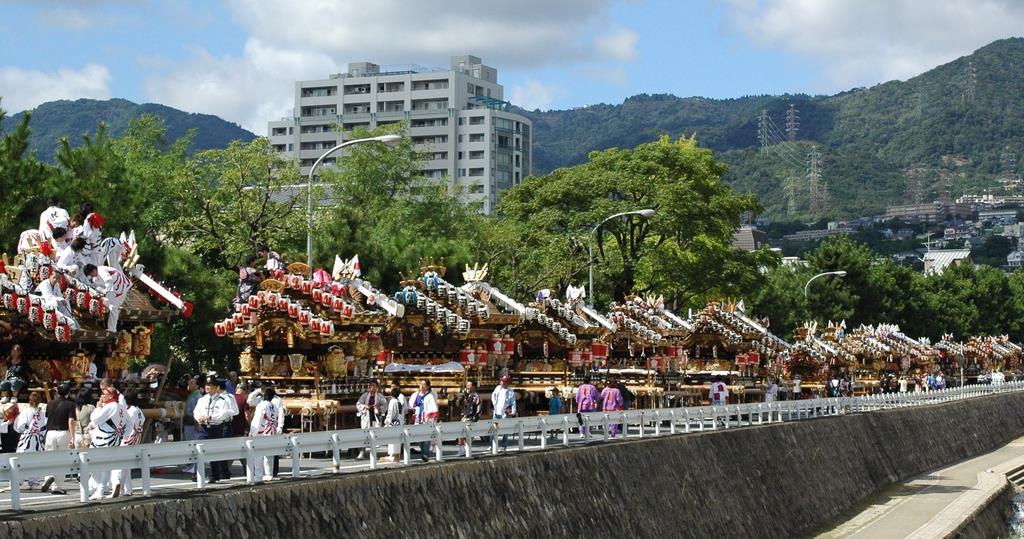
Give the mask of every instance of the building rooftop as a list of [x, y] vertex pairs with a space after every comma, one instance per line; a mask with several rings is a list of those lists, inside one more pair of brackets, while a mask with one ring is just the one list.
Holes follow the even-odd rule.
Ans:
[[971, 251], [968, 249], [946, 249], [944, 250], [931, 250], [926, 252], [923, 257], [925, 266], [925, 273], [934, 273], [938, 274], [942, 273], [944, 269], [957, 263], [970, 261], [970, 255]]

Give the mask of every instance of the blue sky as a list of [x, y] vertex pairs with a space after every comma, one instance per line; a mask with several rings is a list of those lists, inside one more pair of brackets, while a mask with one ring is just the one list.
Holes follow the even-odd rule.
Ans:
[[344, 69], [346, 62], [363, 60], [445, 67], [450, 54], [472, 53], [498, 69], [508, 99], [526, 108], [571, 108], [602, 102], [617, 103], [636, 93], [670, 93], [682, 96], [731, 97], [767, 93], [828, 93], [912, 76], [968, 53], [996, 39], [1024, 34], [1024, 2], [1013, 0], [626, 0], [520, 0], [514, 3], [479, 0], [275, 0], [77, 0], [0, 0], [5, 29], [0, 38], [0, 94], [3, 108], [16, 112], [55, 99], [123, 97], [137, 102], [158, 102], [189, 111], [216, 114], [262, 134], [267, 120], [291, 114], [293, 80], [321, 77]]

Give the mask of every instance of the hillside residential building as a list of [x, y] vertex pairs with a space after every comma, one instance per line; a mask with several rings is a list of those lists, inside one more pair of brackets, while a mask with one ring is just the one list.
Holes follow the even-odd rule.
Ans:
[[751, 252], [756, 251], [764, 246], [768, 246], [769, 242], [768, 235], [763, 231], [747, 226], [743, 226], [735, 231], [732, 240], [732, 247], [739, 250]]
[[[504, 100], [496, 69], [483, 64], [480, 58], [467, 55], [451, 57], [449, 70], [431, 69], [415, 66], [383, 66], [367, 62], [349, 63], [347, 72], [334, 74], [325, 79], [295, 82], [293, 117], [268, 122], [268, 135], [273, 147], [286, 157], [297, 161], [303, 174], [308, 174], [310, 167], [326, 150], [347, 139], [354, 128], [371, 128], [405, 121], [416, 149], [426, 156], [422, 169], [423, 176], [437, 182], [443, 182], [466, 203], [480, 203], [482, 212], [491, 213], [503, 193], [530, 175], [532, 162], [532, 125], [528, 119], [510, 111], [510, 104]], [[324, 160], [324, 166], [332, 166], [344, 153], [339, 152]]]
[[933, 224], [942, 223], [951, 218], [956, 219], [967, 219], [971, 217], [972, 211], [970, 205], [958, 203], [944, 203], [936, 201], [932, 203], [901, 205], [892, 206], [888, 207], [884, 216], [885, 220], [900, 219], [904, 221], [918, 222], [926, 224]]
[[933, 249], [926, 252], [923, 257], [924, 265], [924, 272], [927, 274], [933, 273], [940, 274], [947, 268], [954, 265], [963, 264], [971, 264], [970, 249]]

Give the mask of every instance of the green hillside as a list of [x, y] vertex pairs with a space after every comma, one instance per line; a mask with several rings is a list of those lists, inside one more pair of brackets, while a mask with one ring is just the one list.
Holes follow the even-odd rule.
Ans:
[[[82, 133], [94, 132], [99, 122], [107, 122], [111, 136], [119, 136], [128, 125], [130, 120], [142, 114], [153, 114], [162, 118], [167, 129], [167, 140], [175, 140], [194, 128], [197, 132], [192, 150], [226, 147], [232, 140], [251, 141], [255, 135], [239, 126], [212, 115], [189, 113], [159, 104], [138, 104], [122, 99], [99, 100], [80, 99], [73, 101], [63, 100], [44, 103], [33, 110], [30, 125], [32, 131], [31, 145], [40, 160], [52, 162], [60, 138], [66, 136], [76, 146]], [[13, 129], [20, 122], [23, 112], [8, 117], [2, 126], [6, 129]]]
[[[521, 111], [535, 122], [534, 174], [543, 174], [558, 167], [582, 163], [589, 151], [611, 147], [631, 147], [665, 133], [676, 136], [696, 133], [701, 144], [714, 150], [731, 167], [728, 180], [741, 190], [758, 194], [771, 216], [780, 217], [789, 214], [788, 186], [795, 198], [793, 218], [854, 216], [879, 212], [888, 204], [906, 202], [907, 176], [919, 178], [923, 198], [930, 201], [942, 190], [955, 196], [969, 189], [996, 186], [999, 178], [1019, 175], [1024, 154], [1024, 38], [999, 40], [966, 56], [905, 81], [894, 81], [829, 96], [786, 95], [778, 96], [753, 96], [723, 100], [656, 95], [635, 95], [619, 105], [599, 105], [564, 111]], [[810, 212], [806, 174], [807, 156], [814, 145], [821, 154], [822, 178], [829, 188], [831, 211]], [[797, 141], [773, 145], [765, 155], [759, 151], [758, 116], [763, 109], [771, 119], [775, 140], [785, 138], [786, 111], [792, 103], [800, 113]]]

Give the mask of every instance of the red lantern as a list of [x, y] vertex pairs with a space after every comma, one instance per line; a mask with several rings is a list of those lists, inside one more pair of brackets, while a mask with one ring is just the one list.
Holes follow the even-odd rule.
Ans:
[[69, 325], [65, 324], [61, 324], [56, 327], [55, 333], [56, 339], [60, 342], [64, 343], [68, 343], [71, 341], [71, 337], [72, 331]]
[[301, 290], [303, 280], [301, 276], [297, 275], [291, 275], [288, 279], [288, 287], [295, 290]]
[[476, 351], [476, 362], [482, 365], [486, 365], [488, 360], [488, 352], [482, 348], [478, 348]]
[[607, 344], [594, 342], [591, 346], [591, 351], [595, 359], [602, 359], [608, 357], [609, 348]]
[[301, 289], [302, 293], [307, 294], [311, 294], [313, 289], [313, 282], [310, 280], [301, 280]]
[[36, 305], [32, 305], [29, 309], [29, 314], [28, 316], [32, 323], [39, 325], [43, 323], [43, 310], [40, 306]]
[[15, 296], [16, 300], [16, 304], [17, 310], [21, 315], [26, 316], [28, 315], [31, 304], [29, 298], [24, 296]]
[[335, 295], [344, 295], [345, 288], [342, 284], [337, 282], [333, 282], [330, 287], [330, 292]]
[[469, 348], [463, 348], [459, 354], [459, 361], [463, 366], [467, 366], [473, 363], [475, 359], [475, 355], [473, 350]]
[[244, 325], [245, 319], [246, 317], [241, 314], [243, 313], [234, 313], [232, 316], [232, 320], [235, 327], [240, 327]]
[[234, 319], [228, 318], [223, 322], [225, 329], [225, 331], [229, 333], [234, 332], [235, 328], [235, 324], [233, 320]]
[[673, 357], [677, 355], [677, 347], [671, 345], [666, 347], [666, 350], [665, 355], [671, 357]]
[[514, 339], [510, 337], [503, 339], [503, 355], [507, 357], [511, 357], [515, 350], [516, 346]]
[[248, 303], [242, 305], [241, 314], [246, 317], [250, 316], [252, 313], [252, 309]]
[[304, 325], [309, 325], [312, 315], [311, 311], [307, 310], [300, 310], [298, 318], [299, 322]]
[[760, 353], [755, 351], [756, 352], [750, 352], [747, 354], [748, 358], [748, 364], [754, 366], [758, 366], [760, 362]]
[[226, 335], [227, 331], [225, 323], [221, 322], [217, 322], [219, 323], [215, 323], [214, 328], [215, 335], [218, 337], [223, 337]]
[[341, 297], [333, 296], [331, 304], [331, 308], [336, 311], [341, 311], [345, 306], [345, 301]]
[[382, 367], [389, 363], [393, 362], [393, 358], [392, 351], [384, 350], [377, 354], [376, 359], [376, 364], [380, 367]]
[[3, 304], [5, 309], [10, 310], [14, 310], [16, 307], [16, 299], [17, 295], [12, 293], [4, 293], [3, 296]]
[[255, 297], [257, 297], [260, 303], [266, 302], [268, 298], [268, 292], [264, 290], [259, 290], [261, 291], [258, 291]]
[[326, 293], [322, 295], [321, 300], [321, 304], [326, 307], [331, 307], [332, 303], [333, 303], [334, 297], [332, 294], [326, 294]]
[[290, 318], [297, 319], [299, 316], [300, 306], [296, 303], [292, 303], [288, 305], [287, 313]]
[[320, 333], [325, 336], [333, 336], [334, 332], [334, 325], [333, 321], [329, 320], [322, 320], [320, 326]]
[[586, 351], [582, 351], [581, 358], [582, 356], [582, 361], [584, 365], [588, 365], [592, 364], [593, 360], [592, 359], [592, 352], [590, 351], [584, 350]]
[[321, 302], [324, 291], [319, 288], [314, 288], [311, 293], [312, 301], [317, 303]]
[[286, 312], [291, 302], [289, 298], [285, 296], [279, 296], [277, 302], [277, 306], [278, 310]]
[[349, 318], [353, 316], [353, 310], [352, 306], [346, 303], [343, 307], [342, 312], [342, 316]]
[[321, 322], [320, 318], [316, 317], [312, 317], [309, 324], [310, 329], [315, 332], [319, 332], [320, 330], [320, 322]]
[[54, 330], [57, 325], [57, 316], [55, 312], [50, 311], [43, 312], [42, 326], [47, 330]]
[[493, 353], [498, 354], [502, 354], [504, 349], [504, 340], [500, 338], [496, 337], [491, 337], [488, 342], [488, 350]]
[[248, 298], [248, 306], [252, 309], [257, 309], [262, 305], [263, 300], [261, 296], [253, 295]]
[[583, 362], [582, 361], [583, 353], [578, 350], [574, 350], [569, 352], [569, 361], [571, 366], [577, 367], [581, 366]]

